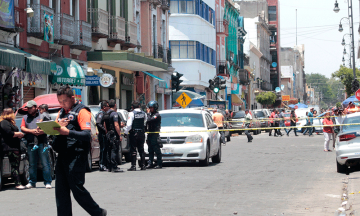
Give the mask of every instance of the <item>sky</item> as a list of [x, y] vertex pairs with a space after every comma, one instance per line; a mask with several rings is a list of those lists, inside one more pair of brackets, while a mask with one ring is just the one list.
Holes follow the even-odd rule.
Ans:
[[[342, 63], [343, 51], [344, 48], [341, 44], [342, 39], [345, 34], [350, 32], [349, 23], [345, 18], [342, 21], [344, 31], [339, 33], [338, 29], [341, 18], [348, 17], [348, 7], [347, 0], [338, 0], [340, 12], [338, 13], [333, 12], [335, 0], [279, 0], [280, 4], [280, 41], [281, 47], [293, 47], [296, 43], [296, 10], [297, 8], [298, 44], [305, 44], [305, 73], [319, 73], [324, 75], [329, 78], [333, 72], [337, 71]], [[358, 34], [359, 22], [359, 1], [353, 0], [353, 4], [355, 45], [355, 55], [357, 68], [360, 62], [357, 59], [357, 55], [359, 32]], [[347, 44], [351, 43], [349, 35], [344, 37]], [[349, 55], [346, 55], [346, 66], [349, 67]], [[350, 46], [345, 46], [348, 54], [350, 52]]]

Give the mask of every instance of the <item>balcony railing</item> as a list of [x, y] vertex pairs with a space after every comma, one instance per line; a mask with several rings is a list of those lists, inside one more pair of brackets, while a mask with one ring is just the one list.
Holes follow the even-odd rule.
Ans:
[[89, 11], [91, 19], [92, 35], [99, 38], [105, 38], [109, 36], [109, 14], [107, 11], [97, 8], [89, 8]]
[[32, 4], [28, 6], [33, 9], [34, 13], [34, 16], [32, 17], [28, 17], [27, 20], [27, 35], [29, 36], [33, 36], [38, 38], [43, 39], [44, 35], [44, 26], [45, 22], [44, 15], [45, 11], [49, 16], [54, 15], [54, 10], [46, 6], [38, 4]]
[[127, 21], [126, 24], [126, 42], [135, 45], [133, 46], [137, 46], [138, 45], [137, 40], [137, 24], [133, 22], [129, 21]]
[[55, 17], [54, 21], [55, 25], [54, 32], [54, 42], [63, 45], [69, 45], [73, 43], [74, 41], [74, 17], [67, 14], [61, 13], [63, 14], [56, 14]]
[[124, 18], [117, 16], [110, 16], [109, 19], [109, 25], [110, 27], [109, 36], [108, 40], [117, 43], [121, 43], [125, 42], [125, 36], [126, 22]]
[[221, 36], [226, 37], [229, 35], [228, 30], [228, 21], [226, 20], [217, 20], [216, 23], [216, 31], [217, 35]]
[[[166, 54], [164, 53], [164, 49], [162, 45], [160, 44], [158, 44], [154, 46], [154, 52], [155, 53], [153, 54], [157, 54], [156, 57], [155, 56], [155, 55], [154, 56], [156, 58], [159, 58], [163, 59], [163, 62], [167, 62], [165, 60]], [[157, 49], [157, 53], [156, 53], [155, 52]]]
[[170, 8], [170, 0], [162, 0], [161, 8], [164, 10], [169, 10]]
[[81, 20], [77, 20], [73, 23], [75, 23], [74, 32], [74, 43], [71, 45], [69, 46], [72, 48], [89, 51], [92, 49], [91, 34], [91, 24]]
[[227, 64], [225, 60], [218, 60], [217, 63], [217, 74], [228, 75], [229, 73], [228, 68], [227, 70], [227, 65], [225, 64]]
[[162, 4], [162, 0], [150, 0], [150, 4], [151, 3], [155, 6]]
[[272, 84], [266, 81], [262, 81], [261, 84], [261, 89], [267, 91], [271, 91], [272, 89]]

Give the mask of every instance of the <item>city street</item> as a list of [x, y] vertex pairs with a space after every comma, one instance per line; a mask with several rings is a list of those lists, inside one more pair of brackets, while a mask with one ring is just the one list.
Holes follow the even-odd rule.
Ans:
[[[244, 135], [232, 138], [232, 141], [223, 146], [222, 162], [218, 164], [212, 164], [208, 167], [200, 167], [197, 163], [183, 162], [166, 162], [162, 170], [153, 170], [119, 173], [100, 172], [96, 170], [86, 175], [86, 187], [100, 206], [108, 210], [108, 215], [282, 215], [333, 215], [336, 209], [340, 208], [343, 182], [347, 175], [336, 173], [335, 152], [323, 152], [323, 134], [312, 137], [304, 136], [295, 137], [293, 133], [288, 137], [269, 137], [267, 133], [254, 136], [253, 143], [247, 143]], [[55, 196], [55, 189], [46, 190], [40, 181], [37, 188], [23, 191], [16, 191], [12, 184], [5, 185], [0, 194], [0, 200], [1, 206], [0, 215], [56, 215]], [[359, 172], [349, 174], [349, 193], [360, 191], [360, 184], [354, 181], [360, 177]], [[84, 211], [73, 198], [73, 215], [88, 215]], [[357, 201], [360, 194], [349, 195], [349, 202], [353, 204], [353, 209], [357, 209], [360, 205]], [[130, 168], [130, 163], [120, 166], [124, 169]]]

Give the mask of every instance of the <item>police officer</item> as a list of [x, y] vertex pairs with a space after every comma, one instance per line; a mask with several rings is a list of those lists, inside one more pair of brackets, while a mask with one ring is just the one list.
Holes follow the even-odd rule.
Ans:
[[68, 86], [62, 86], [57, 92], [57, 96], [59, 103], [62, 107], [56, 119], [61, 127], [53, 128], [61, 134], [56, 136], [53, 142], [53, 148], [58, 154], [56, 166], [56, 187], [55, 191], [57, 208], [57, 215], [72, 215], [72, 207], [70, 190], [78, 204], [91, 215], [106, 215], [107, 211], [99, 207], [99, 206], [92, 198], [89, 192], [84, 187], [88, 151], [90, 150], [91, 132], [91, 114], [90, 109], [78, 102], [76, 102], [73, 92]]
[[100, 105], [101, 109], [96, 116], [96, 125], [98, 129], [99, 133], [98, 132], [98, 137], [100, 148], [100, 162], [99, 160], [100, 167], [100, 171], [106, 171], [107, 169], [107, 148], [105, 140], [106, 130], [103, 119], [104, 113], [105, 113], [109, 110], [109, 106], [108, 101], [104, 100], [105, 101], [102, 101]]
[[146, 170], [145, 155], [144, 151], [145, 133], [145, 123], [147, 119], [147, 117], [146, 113], [141, 110], [139, 102], [135, 101], [131, 104], [134, 109], [133, 111], [129, 113], [126, 129], [125, 127], [125, 133], [127, 134], [129, 133], [130, 144], [131, 162], [131, 167], [127, 170], [130, 171], [136, 171], [136, 166], [137, 154], [137, 150], [140, 156], [139, 167], [140, 165], [141, 170]]
[[[158, 143], [160, 129], [161, 127], [161, 117], [157, 110], [158, 110], [158, 103], [155, 101], [150, 101], [147, 106], [148, 106], [149, 110], [148, 114], [147, 127], [147, 131], [150, 132], [158, 132], [156, 133], [149, 133], [147, 137], [148, 148], [149, 154], [149, 163], [147, 167], [148, 168], [162, 169], [162, 154], [160, 148], [161, 143]], [[155, 166], [153, 162], [154, 160], [154, 153], [156, 153], [157, 159], [157, 165]]]
[[110, 108], [103, 116], [103, 120], [105, 124], [106, 129], [106, 133], [105, 137], [107, 149], [107, 168], [108, 172], [124, 172], [118, 167], [117, 167], [121, 162], [121, 158], [119, 158], [119, 152], [121, 137], [121, 132], [120, 128], [121, 128], [120, 118], [117, 112], [116, 111], [117, 109], [116, 102], [114, 99], [110, 99], [108, 104]]

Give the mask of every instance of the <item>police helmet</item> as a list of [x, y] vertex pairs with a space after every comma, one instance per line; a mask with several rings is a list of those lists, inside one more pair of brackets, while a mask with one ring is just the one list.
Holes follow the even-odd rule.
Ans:
[[148, 108], [153, 107], [155, 111], [157, 111], [159, 106], [157, 101], [150, 101], [147, 106]]

